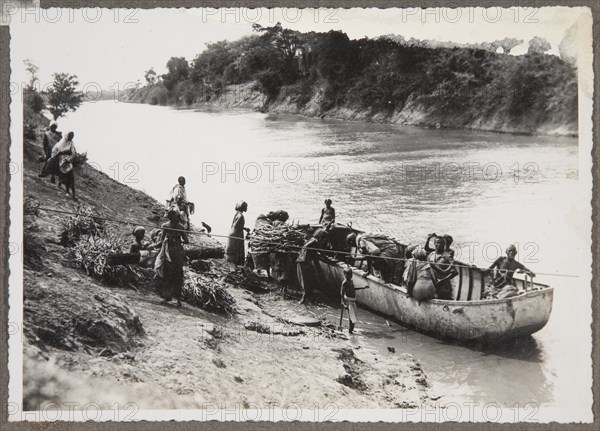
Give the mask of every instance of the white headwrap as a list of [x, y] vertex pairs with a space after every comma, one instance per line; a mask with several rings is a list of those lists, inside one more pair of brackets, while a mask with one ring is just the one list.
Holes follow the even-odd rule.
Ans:
[[54, 157], [61, 152], [71, 150], [72, 153], [76, 153], [76, 151], [72, 140], [67, 140], [69, 135], [73, 132], [69, 132], [64, 135], [63, 136], [59, 142], [54, 146], [52, 150], [51, 157]]

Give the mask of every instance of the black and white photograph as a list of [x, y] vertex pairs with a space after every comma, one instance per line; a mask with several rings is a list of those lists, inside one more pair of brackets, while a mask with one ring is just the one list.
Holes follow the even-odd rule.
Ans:
[[539, 424], [593, 423], [593, 341], [592, 105], [594, 87], [592, 34], [593, 8], [559, 6], [332, 8], [235, 7], [157, 8], [41, 7], [37, 2], [2, 2], [2, 22], [10, 31], [10, 102], [10, 203], [8, 299], [8, 421], [33, 423], [179, 421], [330, 423], [337, 422]]

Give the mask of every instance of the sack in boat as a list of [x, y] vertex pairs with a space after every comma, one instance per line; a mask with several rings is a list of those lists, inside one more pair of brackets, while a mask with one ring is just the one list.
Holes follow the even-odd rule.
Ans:
[[423, 278], [419, 278], [416, 282], [412, 291], [412, 297], [419, 301], [426, 301], [435, 298], [436, 293], [434, 284], [431, 279]]
[[509, 285], [508, 285], [504, 287], [498, 292], [498, 299], [501, 299], [513, 297], [518, 295], [518, 290], [515, 286]]

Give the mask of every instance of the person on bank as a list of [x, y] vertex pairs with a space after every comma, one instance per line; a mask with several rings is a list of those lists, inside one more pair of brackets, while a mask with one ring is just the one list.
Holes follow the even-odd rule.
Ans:
[[511, 243], [506, 250], [506, 257], [501, 256], [497, 258], [487, 270], [487, 272], [492, 272], [492, 282], [485, 294], [486, 297], [504, 298], [514, 296], [518, 293], [513, 277], [515, 272], [523, 272], [527, 274], [531, 277], [535, 277], [535, 273], [516, 260], [517, 249], [515, 245]]
[[[153, 251], [161, 246], [161, 242], [149, 242], [144, 240], [145, 236], [145, 227], [139, 226], [133, 229], [132, 234], [134, 236], [134, 240], [130, 246], [129, 251], [130, 254], [139, 254], [139, 265], [145, 266], [152, 263], [152, 259], [157, 254]], [[156, 240], [156, 236], [152, 239]], [[160, 233], [160, 230], [157, 231]]]
[[453, 264], [453, 254], [448, 252], [444, 237], [436, 236], [434, 240], [435, 249], [428, 255], [427, 259], [431, 272], [431, 276], [435, 289], [436, 298], [447, 300], [452, 300], [452, 290], [451, 279], [458, 275], [458, 272]]
[[358, 261], [360, 266], [365, 260], [367, 264], [366, 274], [371, 274], [373, 269], [377, 270], [380, 277], [387, 283], [392, 283], [399, 284], [404, 270], [404, 259], [405, 251], [404, 247], [388, 236], [383, 234], [373, 233], [362, 233], [358, 234], [352, 233], [345, 238], [348, 246], [356, 248], [357, 253], [363, 256], [354, 259], [354, 266]]
[[355, 287], [353, 280], [353, 272], [351, 267], [347, 267], [343, 269], [344, 279], [341, 285], [340, 295], [341, 299], [341, 306], [348, 310], [349, 324], [349, 333], [352, 334], [357, 321], [356, 312], [356, 290], [367, 289], [369, 286], [359, 287]]
[[[195, 210], [195, 204], [188, 201], [187, 196], [185, 185], [186, 185], [186, 180], [184, 176], [178, 177], [178, 182], [172, 189], [170, 193], [170, 198], [167, 202], [167, 209], [173, 206], [177, 206], [180, 210], [185, 212], [185, 218], [189, 227], [189, 219], [191, 214], [194, 214]], [[206, 225], [205, 227], [210, 234], [210, 229], [208, 229]], [[185, 220], [182, 221], [185, 223]]]
[[183, 266], [186, 264], [186, 256], [183, 244], [189, 244], [188, 237], [183, 226], [180, 221], [179, 212], [172, 208], [168, 212], [167, 216], [169, 221], [161, 225], [162, 229], [158, 237], [161, 248], [155, 262], [155, 269], [157, 276], [161, 281], [160, 293], [164, 303], [170, 302], [173, 298], [177, 300], [177, 306], [181, 307], [181, 298], [184, 280]]
[[180, 199], [187, 203], [188, 202], [187, 197], [185, 185], [186, 185], [186, 180], [184, 176], [179, 176], [177, 184], [173, 187], [170, 193], [170, 200], [167, 202], [171, 205], [176, 202]]
[[49, 173], [58, 175], [58, 186], [65, 185], [67, 198], [69, 195], [69, 191], [72, 191], [72, 196], [74, 200], [76, 200], [75, 189], [75, 181], [73, 169], [72, 157], [76, 155], [77, 152], [73, 142], [74, 132], [70, 131], [52, 148], [51, 157], [48, 162], [49, 166]]
[[319, 224], [323, 224], [328, 223], [330, 224], [335, 223], [335, 210], [331, 205], [333, 200], [329, 199], [325, 199], [324, 204], [325, 202], [325, 207], [322, 209], [319, 221]]
[[244, 232], [249, 233], [250, 229], [245, 227], [245, 221], [243, 213], [247, 211], [249, 205], [244, 201], [239, 201], [235, 207], [236, 213], [234, 216], [228, 236], [226, 251], [226, 260], [236, 265], [244, 265], [246, 255], [245, 253]]
[[[45, 177], [49, 174], [48, 163], [52, 156], [52, 150], [55, 145], [60, 141], [62, 137], [62, 133], [57, 130], [58, 127], [56, 122], [52, 121], [48, 130], [44, 133], [42, 145], [44, 154], [39, 161], [45, 162], [39, 175], [39, 177]], [[51, 175], [51, 183], [55, 184], [55, 175], [53, 172]]]
[[326, 224], [325, 227], [316, 229], [312, 235], [305, 243], [302, 248], [296, 261], [297, 277], [302, 290], [302, 296], [299, 303], [304, 304], [307, 300], [312, 299], [315, 290], [318, 286], [318, 274], [320, 274], [319, 255], [319, 250], [324, 250], [329, 248], [329, 232], [331, 228], [331, 224]]

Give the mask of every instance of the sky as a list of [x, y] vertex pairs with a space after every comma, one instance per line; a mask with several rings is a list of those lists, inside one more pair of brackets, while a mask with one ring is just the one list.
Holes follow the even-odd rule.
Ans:
[[39, 76], [42, 86], [51, 82], [51, 75], [56, 72], [67, 72], [77, 75], [81, 84], [97, 85], [105, 89], [120, 89], [139, 80], [144, 81], [144, 72], [152, 67], [159, 73], [164, 73], [166, 63], [171, 56], [182, 56], [190, 61], [204, 49], [206, 43], [222, 40], [234, 40], [252, 33], [253, 22], [266, 26], [281, 22], [282, 26], [301, 31], [317, 31], [342, 30], [354, 39], [392, 34], [401, 35], [407, 39], [432, 39], [462, 43], [491, 42], [508, 36], [526, 40], [523, 45], [515, 48], [513, 52], [525, 52], [528, 40], [537, 35], [549, 41], [555, 54], [564, 33], [582, 14], [588, 13], [587, 8], [545, 7], [535, 8], [388, 9], [367, 8], [361, 9], [182, 9], [46, 9], [28, 8], [10, 12], [12, 82], [25, 82], [27, 78], [21, 60], [28, 58], [39, 67]]

